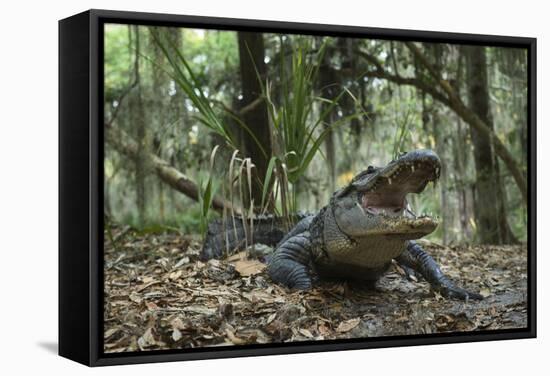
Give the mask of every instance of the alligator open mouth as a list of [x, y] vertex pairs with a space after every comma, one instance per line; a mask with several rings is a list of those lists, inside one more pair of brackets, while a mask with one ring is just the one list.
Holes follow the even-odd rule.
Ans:
[[360, 191], [359, 201], [361, 206], [368, 214], [375, 215], [382, 215], [396, 217], [404, 215], [407, 208], [407, 194], [412, 193], [421, 193], [425, 188], [429, 182], [435, 182], [439, 177], [441, 167], [439, 159], [436, 154], [430, 151], [415, 151], [417, 152], [408, 153], [390, 163], [385, 167], [377, 170], [374, 174], [369, 177], [368, 181]]

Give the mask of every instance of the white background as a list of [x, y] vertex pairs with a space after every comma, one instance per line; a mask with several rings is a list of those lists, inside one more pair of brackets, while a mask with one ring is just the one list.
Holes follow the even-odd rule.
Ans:
[[38, 1], [6, 0], [1, 4], [0, 35], [0, 104], [0, 374], [7, 375], [37, 372], [61, 375], [97, 374], [136, 375], [146, 374], [229, 375], [313, 374], [334, 375], [360, 374], [443, 375], [493, 374], [504, 375], [541, 374], [550, 357], [548, 309], [549, 276], [546, 226], [550, 221], [539, 216], [538, 285], [539, 339], [354, 351], [126, 366], [90, 369], [55, 355], [57, 338], [57, 170], [57, 20], [90, 8], [97, 8], [335, 24], [538, 37], [538, 143], [539, 213], [549, 213], [547, 167], [550, 162], [548, 115], [550, 12], [544, 8], [545, 1], [506, 1], [490, 2], [463, 0], [450, 2], [409, 0], [361, 1], [322, 1], [276, 0], [260, 1], [228, 0], [224, 1], [204, 0], [173, 1], [155, 0]]

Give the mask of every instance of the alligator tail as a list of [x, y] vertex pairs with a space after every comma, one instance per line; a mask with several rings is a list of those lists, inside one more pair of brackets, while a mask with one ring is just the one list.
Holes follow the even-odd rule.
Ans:
[[[214, 258], [220, 258], [234, 253], [244, 249], [248, 245], [259, 243], [271, 246], [276, 246], [288, 231], [287, 221], [282, 217], [270, 215], [262, 215], [254, 218], [251, 225], [250, 220], [243, 221], [243, 218], [237, 216], [226, 218], [225, 221], [221, 219], [217, 219], [209, 223], [208, 230], [200, 255], [202, 260], [206, 260]], [[296, 213], [290, 219], [294, 223], [309, 215], [304, 213]]]

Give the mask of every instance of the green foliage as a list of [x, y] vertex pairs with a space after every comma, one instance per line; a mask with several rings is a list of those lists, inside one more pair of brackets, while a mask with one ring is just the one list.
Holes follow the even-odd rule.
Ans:
[[[476, 170], [470, 128], [449, 109], [418, 89], [362, 74], [376, 69], [375, 60], [388, 72], [404, 78], [417, 78], [435, 86], [425, 69], [419, 66], [403, 43], [378, 40], [356, 40], [343, 46], [341, 38], [322, 38], [309, 36], [264, 34], [267, 76], [261, 78], [263, 100], [267, 105], [273, 146], [271, 155], [264, 155], [267, 168], [265, 176], [261, 177], [261, 208], [285, 215], [298, 209], [313, 210], [327, 203], [332, 192], [327, 166], [328, 154], [324, 147], [329, 136], [334, 145], [337, 184], [345, 184], [355, 173], [369, 165], [383, 165], [401, 152], [419, 148], [435, 148], [443, 160], [446, 183], [417, 196], [409, 194], [414, 210], [438, 213], [444, 222], [430, 238], [437, 242], [444, 238], [451, 242], [471, 241], [476, 235], [473, 189], [476, 183]], [[252, 162], [243, 156], [240, 136], [255, 124], [244, 124], [239, 117], [239, 96], [242, 90], [239, 71], [239, 51], [236, 32], [229, 31], [137, 27], [140, 38], [140, 91], [147, 120], [147, 138], [142, 142], [154, 153], [184, 173], [200, 187], [199, 204], [161, 184], [152, 173], [146, 178], [148, 229], [157, 226], [174, 226], [187, 233], [205, 233], [207, 224], [214, 214], [209, 207], [216, 194], [223, 196], [248, 216], [253, 212], [250, 207], [242, 208], [244, 202], [251, 203], [250, 192]], [[507, 146], [523, 169], [527, 167], [527, 56], [522, 49], [487, 48], [490, 103], [495, 133]], [[135, 46], [136, 29], [123, 25], [106, 24], [105, 29], [105, 107], [109, 117], [118, 105], [118, 99], [134, 80]], [[135, 163], [107, 147], [105, 157], [106, 202], [109, 197], [110, 214], [114, 221], [137, 225]], [[510, 226], [519, 240], [526, 240], [526, 212], [519, 193], [505, 166], [500, 163], [500, 172], [507, 199], [506, 206]], [[459, 46], [449, 45], [441, 49], [438, 59], [442, 77], [457, 87], [460, 95], [466, 97], [465, 66]], [[136, 134], [129, 103], [135, 93], [130, 92], [121, 107], [115, 124], [132, 136]], [[320, 68], [321, 62], [330, 66], [333, 92], [330, 99], [320, 97], [320, 83], [328, 80]], [[433, 47], [424, 43], [421, 50], [435, 62]], [[230, 146], [218, 149], [215, 169], [212, 160], [212, 145]], [[446, 213], [442, 208], [442, 192], [446, 192]], [[372, 55], [374, 60], [364, 59], [362, 53]], [[368, 106], [369, 118], [365, 116], [364, 106]]]
[[[309, 40], [298, 40], [297, 45], [292, 52], [291, 64], [288, 75], [284, 57], [285, 55], [284, 47], [280, 54], [279, 70], [281, 103], [279, 105], [272, 95], [273, 88], [270, 79], [263, 83], [259, 74], [256, 74], [262, 85], [262, 91], [268, 103], [268, 110], [273, 127], [272, 132], [272, 139], [274, 143], [274, 155], [270, 158], [268, 173], [264, 182], [264, 193], [262, 202], [265, 202], [266, 185], [270, 183], [273, 168], [278, 165], [278, 178], [279, 186], [289, 192], [288, 183], [292, 184], [293, 188], [291, 200], [285, 200], [286, 196], [282, 194], [284, 211], [294, 212], [298, 210], [297, 203], [297, 186], [300, 180], [305, 174], [314, 157], [320, 152], [321, 147], [327, 136], [334, 128], [362, 115], [360, 112], [344, 117], [325, 127], [321, 128], [330, 113], [334, 111], [343, 95], [354, 96], [344, 88], [334, 100], [322, 98], [315, 95], [314, 87], [325, 51], [325, 46], [324, 42], [315, 54]], [[323, 111], [316, 112], [316, 105], [321, 102], [329, 103]]]
[[[201, 83], [206, 87], [212, 82], [221, 81], [226, 81], [237, 74], [239, 65], [238, 44], [234, 33], [225, 31], [197, 29], [185, 29], [183, 32], [183, 39], [182, 46], [175, 46], [179, 49], [185, 49], [185, 56], [189, 57], [187, 60]], [[220, 93], [210, 92], [210, 96], [215, 96]]]
[[206, 182], [202, 182], [202, 178], [199, 182], [199, 196], [200, 218], [200, 224], [199, 228], [201, 236], [205, 238], [207, 231], [209, 221], [211, 216], [210, 214], [210, 210], [214, 197], [216, 193], [217, 189], [213, 184], [213, 176], [214, 164], [217, 150], [219, 149], [217, 145], [213, 150], [211, 156], [209, 173]]
[[[192, 102], [198, 111], [198, 113], [195, 117], [199, 122], [215, 133], [222, 137], [223, 140], [234, 149], [238, 149], [237, 139], [229, 125], [223, 119], [223, 115], [215, 111], [213, 103], [205, 92], [202, 87], [202, 83], [189, 64], [178, 47], [171, 40], [164, 38], [162, 33], [150, 27], [150, 32], [154, 39], [156, 44], [161, 50], [173, 69], [172, 73], [160, 66], [178, 85], [184, 92]], [[265, 150], [254, 134], [244, 122], [230, 112], [228, 113], [254, 140], [264, 155], [266, 156]]]
[[133, 77], [131, 72], [133, 59], [130, 53], [129, 42], [129, 31], [127, 25], [109, 24], [105, 24], [105, 31], [104, 75], [105, 99], [108, 102], [115, 100], [126, 87]]
[[236, 139], [229, 128], [223, 123], [221, 115], [215, 112], [210, 101], [205, 94], [201, 86], [201, 83], [182, 54], [179, 48], [171, 41], [166, 38], [163, 38], [163, 34], [151, 28], [150, 32], [154, 39], [156, 44], [162, 51], [164, 55], [173, 69], [172, 73], [160, 66], [179, 86], [192, 102], [199, 114], [194, 116], [200, 123], [222, 137], [232, 147], [236, 148]]

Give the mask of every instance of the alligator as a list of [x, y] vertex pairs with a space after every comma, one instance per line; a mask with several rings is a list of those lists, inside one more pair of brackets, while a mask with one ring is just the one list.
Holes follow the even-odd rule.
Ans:
[[421, 276], [430, 283], [431, 288], [445, 297], [466, 300], [470, 299], [481, 300], [482, 296], [457, 286], [445, 275], [432, 257], [415, 241], [433, 232], [439, 221], [431, 215], [414, 213], [407, 199], [408, 193], [422, 193], [430, 181], [435, 185], [440, 176], [441, 160], [434, 151], [422, 149], [403, 153], [383, 167], [369, 167], [355, 176], [348, 185], [334, 192], [329, 203], [316, 214], [295, 214], [293, 218], [298, 223], [288, 232], [284, 232], [284, 218], [270, 216], [256, 218], [249, 223], [241, 219], [211, 222], [201, 253], [203, 259], [223, 256], [227, 250], [241, 249], [252, 242], [275, 246], [273, 253], [266, 257], [268, 273], [272, 280], [289, 288], [303, 290], [310, 289], [317, 279], [340, 279], [358, 281], [371, 287], [395, 261], [410, 279]]

